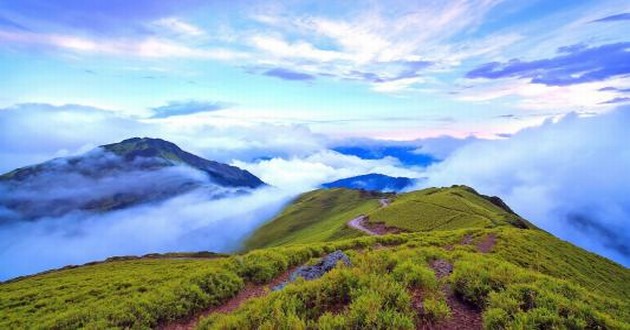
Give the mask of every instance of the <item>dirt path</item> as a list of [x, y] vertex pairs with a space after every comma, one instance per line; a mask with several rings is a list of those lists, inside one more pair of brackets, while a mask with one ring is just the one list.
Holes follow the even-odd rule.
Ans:
[[477, 248], [479, 252], [483, 253], [487, 253], [491, 252], [494, 247], [496, 243], [496, 238], [497, 238], [495, 234], [488, 234], [477, 244]]
[[350, 227], [364, 232], [368, 234], [369, 235], [377, 236], [379, 234], [365, 227], [364, 225], [367, 219], [367, 217], [363, 215], [360, 216], [349, 221], [347, 224]]
[[290, 275], [297, 267], [293, 267], [274, 279], [268, 284], [257, 285], [249, 282], [238, 294], [222, 304], [218, 306], [214, 306], [181, 320], [164, 325], [158, 326], [157, 329], [166, 330], [189, 330], [194, 329], [200, 320], [211, 314], [218, 313], [229, 313], [235, 310], [245, 302], [254, 298], [263, 296], [269, 293], [272, 288], [282, 283], [288, 279]]
[[[350, 227], [364, 232], [368, 234], [374, 236], [382, 235], [396, 232], [393, 228], [388, 227], [383, 224], [371, 224], [367, 225], [368, 217], [364, 215], [361, 215], [349, 221], [347, 224]], [[384, 198], [379, 200], [380, 206], [382, 208], [389, 206], [391, 203], [390, 199]]]
[[383, 206], [383, 208], [388, 206], [392, 203], [391, 202], [389, 199], [385, 198], [384, 199], [380, 199], [379, 201], [381, 205], [382, 208]]
[[[483, 329], [481, 313], [478, 309], [464, 302], [456, 296], [450, 285], [446, 284], [441, 288], [451, 312], [450, 318], [436, 324], [428, 324], [424, 323], [417, 326], [418, 329], [442, 329], [446, 330], [457, 329]], [[434, 261], [430, 265], [435, 273], [437, 278], [440, 279], [450, 276], [453, 270], [452, 264], [444, 259], [439, 259]]]

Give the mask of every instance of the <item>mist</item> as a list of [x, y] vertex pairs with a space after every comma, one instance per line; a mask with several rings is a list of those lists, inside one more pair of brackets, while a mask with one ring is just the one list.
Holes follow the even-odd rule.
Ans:
[[457, 150], [445, 160], [428, 168], [427, 173], [428, 179], [422, 186], [443, 186], [455, 184], [470, 185], [482, 193], [500, 196], [518, 213], [540, 227], [567, 241], [616, 261], [630, 267], [630, 233], [627, 229], [630, 219], [630, 126], [630, 108], [626, 107], [597, 117], [579, 117], [573, 113], [557, 121], [547, 121], [541, 126], [523, 130], [507, 139], [503, 140], [473, 142]]
[[0, 280], [31, 274], [54, 268], [100, 260], [116, 255], [141, 255], [149, 253], [198, 251], [231, 252], [238, 250], [243, 239], [263, 222], [271, 218], [300, 191], [267, 187], [254, 190], [240, 187], [227, 187], [216, 184], [203, 172], [187, 166], [166, 164], [164, 159], [140, 157], [130, 161], [98, 148], [79, 157], [61, 158], [50, 161], [29, 170], [23, 180], [17, 178], [0, 181]]
[[56, 218], [44, 218], [34, 222], [20, 222], [0, 227], [0, 280], [70, 265], [105, 259], [115, 255], [140, 255], [150, 253], [193, 251], [231, 252], [239, 249], [241, 241], [259, 225], [277, 213], [296, 194], [268, 187], [242, 194], [211, 200], [204, 190], [196, 190], [160, 203], [151, 204], [100, 214], [77, 212]]

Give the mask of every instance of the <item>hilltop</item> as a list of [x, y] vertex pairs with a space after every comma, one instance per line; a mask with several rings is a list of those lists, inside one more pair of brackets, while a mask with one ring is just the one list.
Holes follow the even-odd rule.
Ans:
[[[288, 328], [452, 329], [553, 328], [598, 329], [630, 329], [630, 271], [620, 265], [563, 241], [537, 228], [515, 213], [497, 197], [485, 196], [468, 187], [454, 186], [446, 188], [433, 188], [399, 195], [344, 189], [318, 190], [301, 195], [275, 218], [255, 232], [246, 245], [247, 252], [231, 255], [195, 254], [174, 254], [148, 258], [116, 258], [105, 262], [40, 274], [0, 284], [0, 311], [8, 317], [0, 320], [2, 328], [111, 328], [209, 329]], [[270, 290], [287, 280], [297, 267], [312, 265], [333, 252], [348, 256], [347, 260], [315, 280], [298, 279], [275, 292]], [[359, 230], [348, 224], [358, 219], [367, 231]]]

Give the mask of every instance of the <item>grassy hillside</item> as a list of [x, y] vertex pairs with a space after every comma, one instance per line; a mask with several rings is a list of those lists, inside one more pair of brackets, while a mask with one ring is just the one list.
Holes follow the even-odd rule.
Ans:
[[[490, 328], [538, 328], [558, 327], [623, 329], [630, 327], [630, 270], [561, 241], [541, 231], [524, 230], [505, 226], [493, 229], [476, 229], [364, 237], [326, 243], [305, 244], [254, 251], [243, 255], [208, 259], [188, 259], [182, 258], [114, 261], [30, 277], [0, 285], [0, 329], [37, 328], [146, 328], [155, 327], [222, 303], [249, 283], [266, 283], [291, 267], [338, 249], [345, 251], [354, 263], [352, 267], [340, 267], [316, 281], [297, 281], [281, 291], [254, 298], [228, 314], [212, 314], [199, 323], [200, 328], [240, 329], [245, 328], [292, 328], [304, 326], [325, 328], [352, 327], [387, 328], [394, 324], [401, 328], [411, 328], [424, 323], [447, 322], [454, 312], [447, 302], [453, 297], [443, 288], [449, 284], [455, 295], [481, 308], [484, 325]], [[430, 267], [435, 260], [445, 260], [453, 265], [453, 274], [437, 279]], [[496, 237], [497, 243], [490, 253], [480, 253], [474, 245], [489, 235]]]
[[[304, 194], [291, 204], [280, 214], [256, 231], [245, 243], [245, 250], [299, 243], [323, 242], [337, 239], [358, 237], [366, 234], [350, 228], [346, 225], [348, 221], [360, 215], [366, 215], [371, 223], [383, 223], [387, 226], [401, 229], [408, 232], [438, 230], [450, 230], [466, 228], [490, 228], [507, 225], [522, 228], [535, 228], [531, 224], [512, 212], [507, 206], [501, 207], [499, 199], [493, 199], [479, 194], [471, 188], [463, 186], [456, 186], [447, 188], [432, 188], [398, 195], [369, 192], [341, 188], [328, 190], [324, 189], [312, 191]], [[383, 209], [378, 201], [385, 197], [392, 203]]]
[[[430, 189], [396, 196], [388, 195], [392, 204], [382, 208], [379, 201], [384, 195], [342, 189], [319, 190], [302, 195], [276, 218], [256, 232], [248, 242], [248, 248], [270, 246], [238, 255], [172, 254], [129, 260], [118, 258], [106, 262], [41, 274], [0, 284], [0, 329], [49, 328], [53, 329], [160, 328], [190, 320], [197, 329], [315, 329], [363, 328], [378, 329], [414, 329], [428, 326], [500, 329], [630, 329], [630, 270], [611, 261], [576, 247], [532, 226], [512, 212], [500, 200], [480, 195], [470, 188], [457, 186], [452, 188]], [[353, 262], [351, 266], [339, 266], [319, 279], [311, 281], [299, 279], [279, 291], [271, 292], [263, 283], [278, 283], [292, 267], [313, 263], [320, 257], [337, 250], [343, 250]], [[347, 221], [361, 214], [369, 215], [370, 219], [402, 228], [410, 232], [392, 235], [368, 236], [346, 226]]]
[[245, 243], [245, 249], [269, 247], [294, 243], [302, 243], [321, 242], [345, 238], [358, 237], [364, 235], [346, 226], [347, 221], [362, 214], [369, 213], [379, 207], [379, 199], [387, 195], [376, 193], [356, 190], [342, 189], [336, 189], [328, 190], [322, 189], [303, 194], [276, 217], [256, 231]]
[[534, 228], [531, 224], [514, 213], [506, 206], [501, 206], [502, 201], [497, 198], [491, 198], [479, 194], [471, 188], [464, 186], [454, 186], [447, 188], [431, 188], [399, 195], [392, 202], [388, 207], [377, 210], [369, 214], [370, 222], [381, 222], [385, 225], [411, 231], [450, 230], [465, 228], [489, 228], [508, 225], [523, 228]]

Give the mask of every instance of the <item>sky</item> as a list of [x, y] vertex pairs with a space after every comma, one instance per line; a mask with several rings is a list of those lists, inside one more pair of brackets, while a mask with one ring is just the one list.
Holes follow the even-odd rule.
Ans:
[[[153, 207], [136, 208], [109, 215], [62, 218], [68, 226], [25, 225], [7, 231], [0, 227], [0, 237], [14, 237], [0, 248], [0, 263], [22, 268], [7, 276], [101, 258], [114, 254], [138, 254], [182, 248], [226, 250], [238, 245], [229, 235], [241, 238], [300, 193], [338, 179], [371, 173], [422, 179], [416, 188], [466, 183], [484, 194], [500, 196], [518, 213], [550, 233], [630, 267], [630, 238], [624, 229], [630, 216], [630, 153], [630, 33], [630, 2], [618, 0], [584, 1], [557, 0], [365, 1], [170, 1], [0, 0], [0, 173], [55, 158], [82, 154], [99, 146], [136, 136], [163, 138], [192, 153], [246, 169], [276, 189], [234, 199], [201, 202], [199, 195], [184, 196]], [[144, 241], [133, 233], [146, 233], [155, 225], [145, 220], [183, 207], [191, 212], [178, 213], [181, 223], [172, 224], [170, 217], [161, 218], [153, 240]], [[62, 253], [34, 268], [19, 261], [46, 256], [40, 252], [70, 237]], [[216, 229], [236, 219], [247, 222], [207, 246], [203, 228], [220, 236]], [[229, 203], [245, 203], [251, 207], [207, 217], [216, 207], [229, 209]], [[112, 236], [132, 243], [113, 250], [104, 245]], [[98, 232], [85, 229], [97, 223]], [[105, 242], [98, 233], [106, 229]]]
[[0, 55], [1, 83], [0, 109], [26, 103], [91, 106], [143, 121], [205, 121], [223, 125], [254, 124], [305, 125], [315, 132], [331, 136], [407, 140], [445, 135], [460, 137], [470, 136], [492, 138], [540, 124], [546, 119], [572, 112], [588, 115], [599, 114], [630, 101], [630, 72], [628, 28], [630, 5], [627, 1], [524, 1], [508, 0], [417, 1], [366, 1], [359, 5], [353, 2], [289, 1], [138, 1], [26, 0], [22, 1], [0, 1]]

